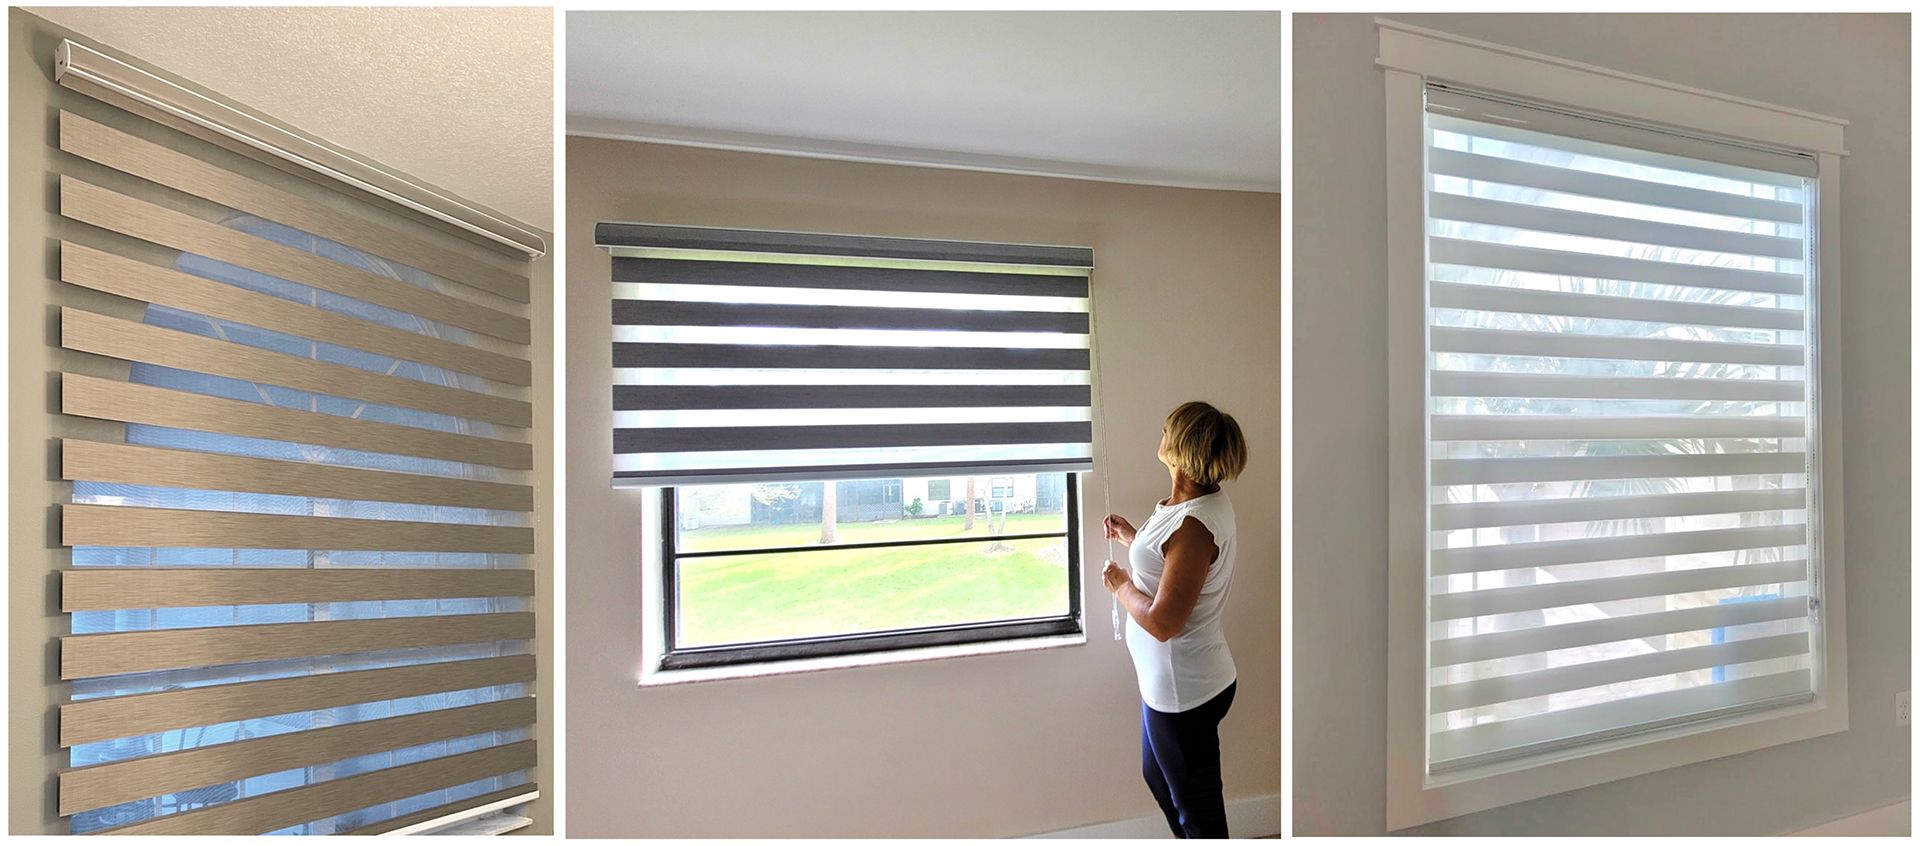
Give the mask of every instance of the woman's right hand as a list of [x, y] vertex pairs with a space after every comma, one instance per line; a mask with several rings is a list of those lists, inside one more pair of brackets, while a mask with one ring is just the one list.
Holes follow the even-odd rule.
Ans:
[[1118, 540], [1122, 546], [1129, 547], [1135, 536], [1137, 530], [1127, 519], [1117, 514], [1110, 514], [1104, 519], [1105, 538]]

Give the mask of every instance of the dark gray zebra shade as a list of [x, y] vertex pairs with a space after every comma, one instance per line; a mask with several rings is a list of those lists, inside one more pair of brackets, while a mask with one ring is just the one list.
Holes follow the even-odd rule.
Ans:
[[1089, 300], [1092, 249], [614, 223], [596, 226], [596, 244], [612, 254], [613, 484], [618, 487], [889, 477], [983, 472], [1078, 472], [1092, 469], [1092, 367]]

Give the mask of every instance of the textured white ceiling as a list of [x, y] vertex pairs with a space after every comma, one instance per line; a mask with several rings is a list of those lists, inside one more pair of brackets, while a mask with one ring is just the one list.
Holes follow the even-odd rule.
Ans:
[[328, 140], [538, 228], [553, 229], [553, 12], [551, 8], [321, 7], [59, 7], [29, 11]]
[[569, 132], [729, 147], [1194, 186], [1278, 191], [1280, 182], [1282, 41], [1280, 12], [628, 12], [568, 12], [567, 120]]

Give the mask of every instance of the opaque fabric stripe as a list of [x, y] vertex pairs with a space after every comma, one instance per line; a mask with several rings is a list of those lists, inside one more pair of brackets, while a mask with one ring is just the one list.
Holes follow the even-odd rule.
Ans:
[[248, 212], [439, 275], [521, 303], [529, 302], [529, 284], [525, 270], [508, 271], [456, 249], [447, 249], [369, 222], [362, 218], [279, 189], [67, 111], [59, 114], [60, 149], [139, 177], [241, 211]]
[[531, 469], [534, 449], [528, 443], [485, 438], [411, 426], [374, 422], [347, 416], [298, 410], [64, 372], [61, 376], [61, 409], [64, 414], [344, 448], [481, 464], [513, 469]]
[[661, 452], [673, 453], [765, 449], [797, 449], [1091, 442], [1091, 423], [1030, 423], [1026, 424], [988, 424], [848, 426], [774, 426], [691, 428], [615, 429], [615, 451], [622, 453]]
[[106, 316], [86, 310], [61, 308], [61, 343], [68, 349], [265, 384], [279, 385], [323, 394], [399, 406], [524, 428], [532, 424], [532, 405], [527, 402], [296, 356]]
[[527, 512], [533, 510], [534, 494], [529, 486], [289, 461], [68, 439], [61, 441], [61, 478], [167, 487], [464, 507]]
[[69, 770], [59, 775], [60, 813], [69, 814], [147, 797], [158, 787], [176, 792], [302, 766], [309, 766], [380, 752], [410, 743], [416, 744], [532, 725], [535, 720], [535, 699], [522, 698], [430, 711], [190, 749]]
[[1795, 223], [1803, 220], [1799, 204], [1719, 192], [1648, 183], [1644, 181], [1445, 149], [1434, 149], [1429, 151], [1432, 173], [1516, 185], [1614, 200], [1731, 216]]
[[68, 636], [61, 639], [61, 678], [70, 679], [314, 656], [529, 639], [534, 635], [533, 614], [524, 612], [404, 617], [119, 632]]
[[62, 541], [67, 546], [104, 546], [263, 549], [312, 549], [458, 552], [525, 554], [533, 552], [533, 529], [523, 527], [249, 513], [85, 504], [60, 505]]
[[293, 335], [325, 340], [345, 346], [477, 376], [511, 385], [524, 386], [532, 384], [532, 367], [526, 359], [503, 355], [266, 295], [64, 241], [60, 245], [60, 274], [63, 282], [120, 296]]
[[[796, 465], [756, 464], [751, 467], [752, 478], [763, 481], [802, 481], [826, 479], [845, 480], [879, 478], [895, 478], [938, 475], [951, 469], [947, 463], [915, 462], [883, 464], [838, 464]], [[739, 481], [739, 467], [717, 466], [709, 468], [698, 467], [657, 470], [616, 470], [614, 477], [632, 484], [649, 486], [675, 484], [724, 484]], [[1078, 472], [1091, 461], [1087, 456], [1009, 461], [969, 461], [965, 466], [977, 474]]]
[[995, 311], [976, 311], [953, 309], [878, 308], [838, 306], [767, 305], [727, 303], [614, 300], [613, 322], [626, 325], [655, 325], [769, 327], [995, 332], [1048, 332], [1086, 334], [1090, 331], [1087, 313]]
[[1674, 261], [1659, 261], [1437, 236], [1430, 239], [1430, 259], [1437, 263], [1557, 275], [1619, 280], [1688, 287], [1716, 288], [1764, 293], [1795, 293], [1802, 289], [1804, 279], [1796, 274], [1751, 270]]
[[1086, 298], [1090, 289], [1086, 276], [1057, 276], [958, 271], [764, 264], [699, 260], [615, 257], [612, 261], [612, 279], [616, 282], [644, 282], [670, 284], [870, 290], [924, 293], [959, 293]]
[[612, 360], [615, 368], [797, 368], [926, 369], [1089, 370], [1092, 362], [1089, 349], [1028, 349], [1000, 348], [796, 345], [615, 343]]
[[775, 409], [798, 409], [819, 408], [829, 401], [838, 408], [1001, 407], [1092, 407], [1091, 385], [1004, 386], [832, 385], [808, 386], [767, 385], [755, 386], [664, 386], [615, 385], [614, 410]]
[[533, 655], [514, 655], [494, 658], [442, 662], [244, 682], [77, 701], [59, 706], [60, 743], [63, 747], [102, 740], [244, 719], [391, 699], [533, 681], [536, 663]]
[[518, 344], [530, 343], [531, 323], [525, 318], [322, 258], [315, 255], [63, 175], [60, 181], [61, 213], [68, 218], [184, 252], [188, 252], [329, 291], [497, 337]]
[[521, 742], [403, 765], [182, 812], [99, 832], [103, 834], [190, 834], [213, 835], [260, 834], [396, 799], [467, 783], [489, 776], [532, 768], [536, 763], [534, 741]]
[[66, 612], [158, 607], [176, 608], [193, 606], [533, 596], [536, 575], [532, 569], [447, 568], [385, 568], [105, 567], [91, 566], [60, 571], [61, 609]]

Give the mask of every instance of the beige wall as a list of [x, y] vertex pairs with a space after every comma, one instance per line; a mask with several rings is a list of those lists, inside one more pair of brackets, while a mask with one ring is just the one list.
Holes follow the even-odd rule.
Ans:
[[[1908, 19], [1902, 16], [1642, 15], [1395, 15], [1397, 20], [1648, 76], [1851, 119], [1842, 193], [1843, 326], [1847, 620], [1851, 729], [1844, 733], [1588, 788], [1425, 826], [1424, 834], [1778, 834], [1898, 801], [1909, 795], [1909, 729], [1892, 726], [1894, 693], [1909, 686], [1909, 90]], [[1303, 835], [1384, 833], [1386, 661], [1385, 390], [1384, 104], [1371, 15], [1294, 16], [1294, 349], [1304, 364], [1295, 367], [1294, 632], [1294, 832]]]
[[65, 756], [57, 750], [54, 708], [61, 700], [53, 638], [66, 633], [65, 618], [58, 613], [57, 586], [50, 569], [67, 564], [68, 554], [58, 546], [51, 504], [65, 498], [65, 486], [55, 480], [52, 439], [72, 431], [64, 427], [78, 422], [52, 416], [57, 388], [47, 372], [68, 362], [50, 340], [58, 337], [52, 306], [57, 286], [53, 252], [47, 243], [58, 221], [52, 179], [55, 151], [47, 116], [53, 103], [71, 98], [67, 91], [53, 87], [50, 71], [53, 36], [37, 19], [14, 8], [8, 14], [9, 136], [8, 384], [9, 414], [8, 456], [9, 526], [7, 557], [9, 644], [8, 679], [9, 834], [63, 834], [66, 825], [55, 814], [53, 773], [65, 765]]
[[[57, 370], [125, 378], [126, 364], [59, 349], [57, 307], [67, 304], [138, 320], [143, 309], [134, 302], [58, 282], [57, 240], [70, 232], [83, 243], [116, 237], [60, 218], [55, 180], [63, 172], [140, 196], [195, 209], [212, 208], [58, 151], [54, 115], [62, 108], [138, 134], [151, 122], [53, 84], [51, 51], [62, 36], [109, 50], [88, 38], [18, 9], [8, 10], [9, 163], [8, 348], [7, 352], [9, 532], [8, 539], [8, 827], [13, 834], [64, 833], [67, 823], [56, 815], [54, 774], [66, 766], [67, 754], [56, 746], [56, 706], [64, 701], [65, 687], [58, 679], [56, 638], [67, 633], [67, 618], [58, 611], [56, 568], [67, 566], [70, 552], [58, 543], [55, 503], [66, 501], [70, 486], [58, 480], [55, 440], [66, 435], [116, 441], [121, 433], [119, 425], [59, 415]], [[532, 353], [536, 383], [527, 396], [534, 405], [536, 457], [535, 566], [540, 639], [536, 642], [538, 718], [535, 735], [542, 748], [535, 778], [550, 794], [532, 806], [533, 833], [552, 832], [553, 684], [553, 391], [550, 377], [553, 364], [553, 259], [545, 258], [532, 265], [532, 301], [526, 312], [535, 326]], [[312, 185], [265, 165], [208, 148], [207, 154], [226, 166], [297, 193], [316, 194]], [[123, 239], [112, 242], [158, 264], [173, 260], [175, 253]], [[378, 210], [365, 213], [399, 227], [413, 225]], [[271, 115], [273, 102], [251, 104]]]
[[[610, 490], [609, 257], [591, 244], [598, 221], [632, 221], [1093, 246], [1107, 424], [1116, 447], [1100, 472], [1110, 474], [1116, 510], [1138, 517], [1165, 493], [1168, 478], [1152, 456], [1164, 414], [1183, 399], [1210, 399], [1240, 418], [1254, 451], [1247, 474], [1229, 487], [1241, 520], [1240, 572], [1226, 618], [1240, 674], [1239, 697], [1221, 730], [1228, 799], [1279, 792], [1279, 196], [1270, 194], [1212, 192], [840, 162], [575, 138], [568, 140], [566, 385], [567, 469], [567, 825], [570, 835], [991, 836], [1029, 834], [1156, 813], [1139, 775], [1137, 690], [1125, 649], [1113, 640], [1095, 563], [1088, 564], [1089, 641], [1084, 647], [645, 689], [637, 687], [642, 590], [639, 492]], [[1101, 508], [1098, 474], [1086, 483], [1089, 515]], [[1091, 527], [1082, 541], [1097, 561], [1105, 546]]]

